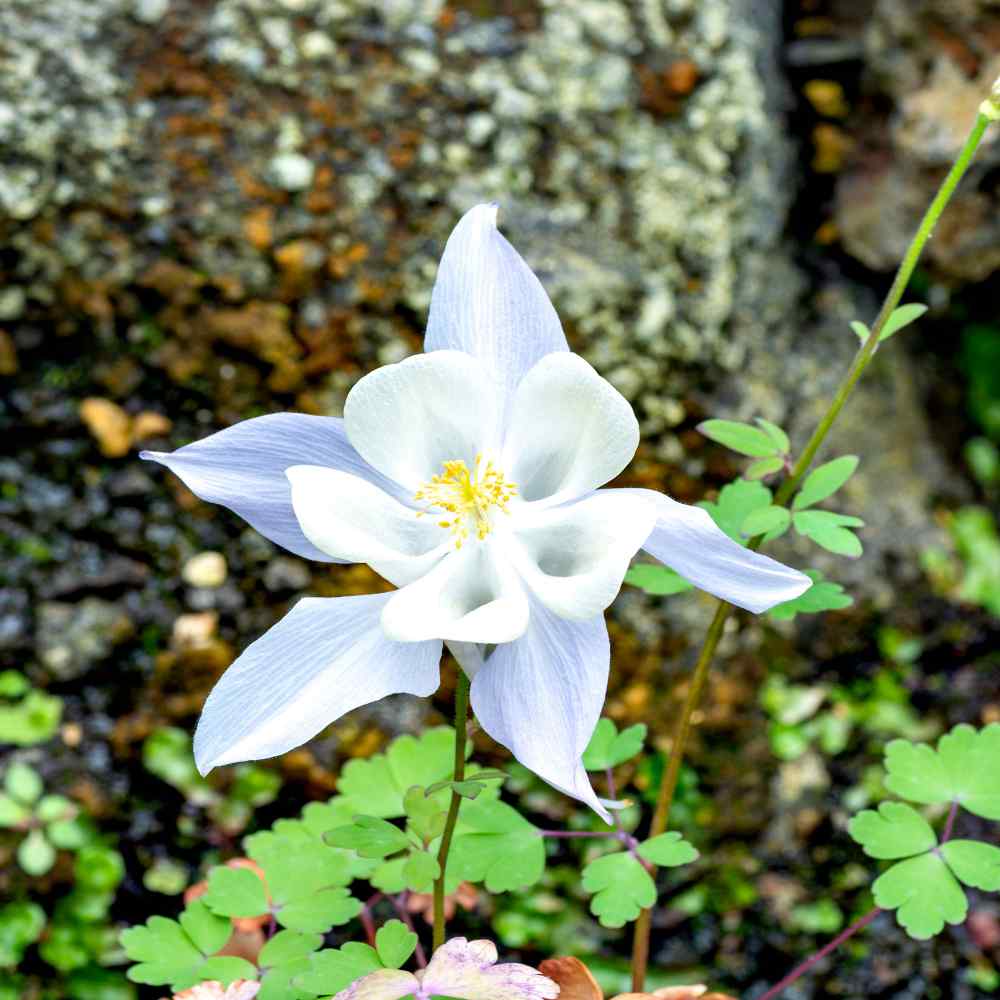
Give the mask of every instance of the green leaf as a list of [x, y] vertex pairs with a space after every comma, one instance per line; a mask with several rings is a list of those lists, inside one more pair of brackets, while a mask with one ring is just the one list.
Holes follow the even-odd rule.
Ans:
[[144, 766], [153, 774], [182, 792], [187, 800], [198, 806], [208, 806], [218, 799], [218, 794], [199, 773], [194, 760], [191, 735], [178, 727], [164, 727], [153, 731], [143, 743], [142, 756]]
[[922, 304], [910, 303], [896, 308], [886, 322], [880, 334], [879, 341], [883, 342], [900, 330], [913, 323], [927, 312], [928, 307]]
[[400, 920], [390, 920], [377, 931], [375, 946], [383, 967], [400, 969], [414, 952], [418, 939], [417, 935], [408, 929], [406, 925]]
[[694, 589], [694, 586], [669, 567], [647, 563], [641, 563], [630, 568], [625, 575], [625, 582], [637, 587], [647, 593], [657, 596], [665, 596], [683, 592]]
[[859, 321], [851, 321], [850, 326], [863, 345], [867, 341], [871, 334], [869, 327], [865, 324]]
[[1000, 848], [993, 845], [971, 840], [950, 840], [941, 846], [941, 852], [950, 869], [960, 881], [971, 887], [992, 892], [1000, 890]]
[[77, 809], [69, 799], [59, 795], [45, 795], [39, 801], [35, 809], [35, 816], [41, 823], [50, 823], [58, 820], [69, 819], [76, 815]]
[[332, 846], [352, 849], [365, 858], [383, 858], [409, 848], [411, 843], [403, 831], [388, 821], [377, 817], [360, 815], [356, 817], [354, 823], [328, 832], [325, 836], [326, 842]]
[[923, 804], [959, 802], [963, 808], [986, 819], [1000, 820], [1000, 723], [994, 723], [979, 731], [966, 724], [958, 725], [939, 739], [936, 751], [926, 745], [895, 739], [886, 747], [887, 788], [901, 797]]
[[749, 514], [760, 507], [766, 507], [771, 504], [772, 494], [770, 490], [760, 483], [738, 479], [723, 488], [714, 502], [703, 501], [699, 504], [708, 512], [721, 530], [734, 540], [745, 546], [749, 542], [741, 533], [742, 527]]
[[42, 779], [32, 767], [17, 760], [9, 766], [6, 773], [4, 785], [7, 792], [13, 799], [25, 805], [32, 805], [38, 800], [43, 791]]
[[838, 610], [853, 605], [853, 598], [845, 592], [840, 584], [824, 580], [822, 572], [816, 570], [805, 570], [806, 574], [813, 580], [812, 587], [797, 598], [773, 607], [769, 613], [772, 618], [778, 620], [791, 620], [799, 613], [814, 614], [829, 610]]
[[258, 964], [265, 968], [284, 964], [310, 955], [322, 946], [323, 938], [321, 934], [304, 934], [289, 930], [281, 930], [266, 942], [258, 955]]
[[765, 431], [777, 447], [781, 455], [787, 455], [791, 449], [790, 440], [786, 432], [778, 425], [763, 418], [755, 418], [755, 422]]
[[51, 843], [58, 848], [76, 850], [85, 846], [94, 836], [92, 825], [86, 817], [79, 817], [74, 819], [54, 821], [47, 826], [46, 834]]
[[656, 900], [656, 891], [653, 879], [639, 861], [628, 851], [603, 856], [589, 863], [582, 871], [582, 885], [585, 890], [594, 894], [590, 908], [604, 927], [620, 927], [638, 917], [640, 910], [653, 905]]
[[384, 754], [377, 754], [367, 759], [355, 759], [345, 763], [338, 785], [338, 792], [355, 802], [355, 811], [383, 818], [390, 818], [404, 815], [403, 797], [407, 789], [415, 785], [427, 787], [450, 776], [453, 768], [455, 734], [451, 727], [439, 727], [425, 731], [418, 737], [404, 735], [394, 740]]
[[614, 722], [607, 718], [600, 718], [590, 741], [582, 756], [584, 766], [587, 770], [600, 771], [615, 767], [634, 757], [642, 751], [647, 731], [646, 724], [638, 723], [619, 732]]
[[860, 459], [853, 455], [845, 455], [823, 464], [815, 469], [807, 476], [793, 502], [793, 510], [803, 510], [831, 496], [845, 484], [855, 472]]
[[693, 862], [698, 856], [698, 851], [677, 831], [670, 831], [650, 839], [640, 844], [637, 850], [640, 856], [661, 867], [675, 867]]
[[852, 819], [849, 825], [850, 836], [859, 844], [868, 856], [881, 859], [894, 859], [907, 857], [928, 851], [937, 846], [937, 838], [929, 823], [911, 807], [903, 803], [885, 802], [880, 805], [878, 812], [867, 810], [860, 813]]
[[0, 828], [12, 828], [20, 826], [30, 820], [32, 814], [29, 808], [7, 795], [0, 794]]
[[268, 913], [269, 909], [265, 887], [259, 876], [250, 869], [219, 866], [212, 869], [209, 874], [207, 890], [201, 898], [212, 911], [229, 917], [246, 918], [257, 916]]
[[861, 541], [847, 528], [863, 526], [864, 522], [857, 518], [828, 511], [805, 510], [794, 513], [793, 523], [797, 531], [825, 549], [834, 553], [852, 557], [860, 556], [863, 551]]
[[361, 902], [350, 895], [348, 889], [341, 887], [334, 887], [312, 892], [306, 890], [302, 896], [286, 903], [278, 909], [276, 916], [277, 922], [287, 929], [308, 933], [324, 933], [332, 927], [344, 924], [358, 915], [362, 908]]
[[751, 425], [740, 422], [718, 419], [710, 419], [703, 422], [696, 428], [706, 437], [734, 451], [747, 456], [760, 458], [779, 454], [781, 449], [769, 433]]
[[749, 480], [757, 480], [765, 478], [783, 469], [785, 464], [784, 460], [780, 457], [770, 457], [757, 460], [747, 467], [743, 475]]
[[530, 886], [539, 880], [544, 872], [545, 860], [544, 842], [537, 828], [506, 803], [480, 799], [463, 803], [459, 815], [459, 827], [449, 856], [448, 875], [460, 881], [483, 882], [489, 892], [497, 893]]
[[873, 883], [874, 902], [882, 909], [895, 910], [898, 921], [913, 939], [926, 940], [941, 932], [946, 922], [953, 925], [963, 923], [967, 914], [967, 902], [965, 894], [942, 858], [932, 852], [898, 862], [885, 872]]
[[760, 535], [771, 535], [776, 537], [788, 530], [791, 520], [791, 512], [785, 508], [776, 506], [769, 506], [756, 509], [749, 514], [741, 527], [741, 534], [746, 538], [751, 538]]
[[26, 949], [40, 938], [46, 924], [46, 916], [44, 910], [37, 904], [25, 901], [8, 903], [0, 909], [0, 969], [9, 969], [19, 965]]
[[176, 992], [207, 979], [215, 979], [227, 984], [239, 978], [256, 978], [256, 968], [244, 959], [229, 957], [210, 957], [224, 945], [231, 935], [232, 927], [228, 919], [211, 913], [201, 901], [195, 901], [180, 915], [179, 922], [159, 916], [151, 917], [145, 924], [127, 929], [121, 935], [121, 943], [128, 957], [137, 964], [128, 969], [127, 977], [134, 982], [158, 986], [169, 985]]
[[122, 855], [117, 851], [101, 843], [91, 843], [81, 848], [77, 855], [74, 866], [74, 875], [77, 887], [99, 893], [111, 893], [125, 878], [125, 864]]
[[[440, 836], [443, 832], [447, 817], [446, 811], [442, 809], [435, 799], [426, 797], [425, 789], [419, 786], [413, 786], [404, 795], [404, 807], [407, 819], [411, 828], [421, 840], [426, 843]], [[481, 782], [468, 782], [475, 786], [472, 797], [484, 788], [485, 784]], [[462, 782], [453, 782], [452, 785], [467, 784]]]
[[[407, 889], [407, 879], [405, 873], [405, 867], [409, 859], [408, 855], [400, 855], [377, 865], [368, 878], [372, 886], [387, 895], [396, 895]], [[449, 863], [448, 873], [450, 878], [453, 873], [453, 865]]]
[[440, 876], [440, 867], [435, 856], [425, 851], [412, 850], [404, 863], [403, 874], [408, 888], [415, 892], [426, 893], [431, 891], [434, 881]]
[[19, 865], [28, 875], [35, 876], [43, 875], [51, 869], [56, 859], [56, 850], [49, 842], [41, 831], [36, 829], [31, 831], [28, 835], [18, 846], [16, 854]]
[[311, 957], [309, 970], [295, 979], [298, 985], [316, 995], [332, 996], [353, 982], [383, 967], [375, 949], [365, 944], [350, 942], [337, 949], [325, 949], [316, 953]]
[[47, 741], [53, 736], [58, 728], [63, 708], [62, 698], [47, 694], [37, 689], [29, 690], [23, 699], [13, 704], [0, 704], [0, 731], [3, 735], [3, 742], [21, 746], [29, 746]]

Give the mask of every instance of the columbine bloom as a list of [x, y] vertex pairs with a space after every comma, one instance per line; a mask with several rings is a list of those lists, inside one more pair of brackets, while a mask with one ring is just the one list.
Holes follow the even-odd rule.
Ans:
[[172, 470], [202, 499], [228, 506], [268, 538], [302, 557], [335, 563], [364, 562], [399, 588], [390, 594], [301, 600], [283, 620], [245, 650], [209, 695], [195, 738], [195, 755], [202, 774], [220, 764], [274, 756], [303, 743], [345, 712], [399, 691], [425, 696], [437, 689], [443, 640], [471, 678], [471, 704], [483, 729], [547, 782], [605, 814], [579, 761], [604, 705], [610, 650], [602, 611], [614, 600], [632, 556], [642, 548], [699, 587], [756, 613], [793, 598], [809, 587], [809, 578], [731, 541], [701, 508], [683, 505], [649, 489], [598, 489], [625, 469], [639, 444], [638, 423], [628, 402], [584, 360], [570, 353], [556, 313], [537, 278], [496, 228], [496, 206], [480, 205], [463, 216], [447, 243], [432, 296], [424, 353], [377, 370], [359, 380], [346, 399], [344, 419], [282, 413], [250, 419], [170, 454], [142, 453]]

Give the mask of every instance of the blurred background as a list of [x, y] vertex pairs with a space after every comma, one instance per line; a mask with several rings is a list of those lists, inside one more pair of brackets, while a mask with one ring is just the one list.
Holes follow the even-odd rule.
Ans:
[[[206, 862], [237, 853], [241, 833], [332, 793], [339, 764], [448, 711], [453, 671], [433, 702], [396, 698], [356, 713], [286, 758], [197, 777], [189, 738], [206, 693], [238, 651], [280, 617], [300, 594], [358, 594], [387, 586], [365, 568], [314, 566], [277, 549], [224, 510], [200, 503], [176, 478], [137, 459], [139, 447], [172, 449], [246, 417], [279, 410], [335, 414], [361, 374], [419, 350], [437, 259], [459, 214], [479, 200], [499, 200], [504, 231], [540, 276], [561, 315], [570, 342], [632, 401], [644, 440], [623, 482], [658, 487], [689, 503], [712, 496], [743, 464], [693, 430], [706, 415], [777, 420], [802, 444], [857, 346], [848, 321], [872, 319], [899, 256], [1000, 68], [1000, 4], [994, 0], [66, 0], [0, 0], [0, 776], [32, 819], [0, 820], [0, 999], [132, 1000], [141, 994], [124, 981], [115, 928], [173, 911]], [[911, 293], [932, 311], [884, 348], [832, 436], [830, 453], [862, 456], [844, 503], [866, 521], [862, 560], [820, 559], [782, 538], [774, 555], [821, 569], [853, 594], [853, 607], [808, 619], [743, 621], [729, 634], [705, 704], [676, 819], [711, 860], [691, 882], [673, 884], [654, 931], [654, 964], [748, 992], [775, 978], [864, 907], [869, 868], [843, 831], [848, 814], [881, 795], [880, 750], [890, 737], [930, 738], [954, 723], [1000, 721], [1000, 320], [1000, 130], [995, 128], [931, 242]], [[1000, 986], [1000, 911], [995, 900], [974, 896], [970, 922], [920, 946], [886, 921], [843, 962], [796, 987], [795, 997], [985, 998]], [[660, 599], [627, 589], [612, 608], [613, 672], [607, 712], [622, 724], [645, 720], [663, 749], [713, 602], [696, 594]], [[469, 903], [466, 921], [530, 959], [571, 950], [614, 972], [628, 964], [625, 935], [596, 927], [568, 868], [539, 890]], [[517, 774], [535, 810], [563, 822], [572, 805]], [[652, 756], [638, 777], [648, 788], [662, 762]], [[484, 739], [479, 752], [503, 764], [505, 755]]]

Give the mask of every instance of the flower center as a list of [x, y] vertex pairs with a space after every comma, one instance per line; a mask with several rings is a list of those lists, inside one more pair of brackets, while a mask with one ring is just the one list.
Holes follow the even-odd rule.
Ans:
[[[450, 529], [454, 537], [456, 550], [468, 537], [472, 525], [479, 540], [485, 539], [492, 527], [491, 511], [494, 507], [508, 514], [507, 504], [517, 492], [516, 484], [509, 482], [491, 460], [483, 461], [482, 455], [477, 455], [471, 472], [463, 459], [443, 462], [443, 472], [435, 476], [415, 493], [414, 500], [425, 503], [428, 508], [442, 510], [446, 516], [438, 522], [441, 527]], [[430, 512], [422, 509], [417, 516]]]

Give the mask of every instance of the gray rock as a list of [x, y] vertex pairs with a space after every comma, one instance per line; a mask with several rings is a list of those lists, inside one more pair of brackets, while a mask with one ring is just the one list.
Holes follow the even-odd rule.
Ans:
[[78, 603], [47, 601], [38, 606], [36, 620], [36, 641], [38, 657], [53, 678], [60, 681], [72, 680], [83, 675], [93, 666], [111, 654], [115, 646], [129, 638], [135, 632], [133, 623], [117, 604], [89, 596]]

